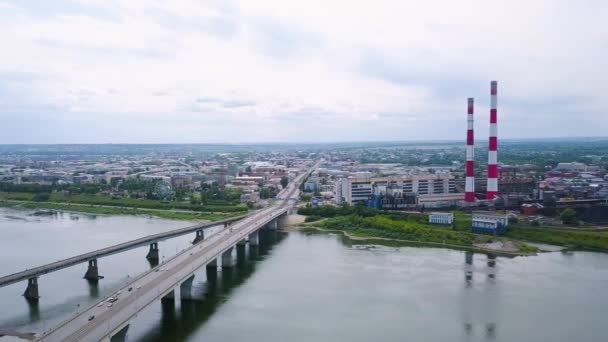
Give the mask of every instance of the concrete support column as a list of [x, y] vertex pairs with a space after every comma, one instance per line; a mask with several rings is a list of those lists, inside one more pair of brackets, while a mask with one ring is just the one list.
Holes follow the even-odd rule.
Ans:
[[175, 299], [175, 290], [173, 290], [171, 291], [161, 298], [161, 303], [162, 301], [163, 305], [167, 303], [173, 303], [174, 305]]
[[92, 259], [88, 261], [88, 267], [87, 271], [84, 276], [84, 278], [91, 281], [95, 281], [104, 277], [100, 276], [99, 276], [97, 259]]
[[229, 249], [225, 251], [222, 255], [222, 265], [221, 263], [222, 268], [229, 267], [233, 267], [235, 263], [234, 264], [233, 253], [233, 247], [230, 247]]
[[192, 244], [196, 244], [204, 240], [204, 232], [202, 228], [201, 230], [197, 230], [196, 233], [195, 239], [192, 242]]
[[259, 230], [257, 230], [250, 234], [249, 235], [249, 242], [250, 246], [255, 246], [259, 245]]
[[236, 245], [237, 257], [237, 265], [242, 265], [245, 263], [246, 259], [246, 244], [242, 244], [240, 243]]
[[279, 221], [277, 223], [278, 227], [283, 227], [287, 226], [287, 220], [289, 213], [289, 212], [286, 213], [281, 215], [275, 220]]
[[273, 230], [277, 230], [278, 228], [278, 222], [276, 218], [275, 218], [266, 225], [267, 229]]
[[150, 244], [149, 252], [146, 256], [146, 258], [149, 260], [159, 260], [159, 255], [158, 242], [154, 242]]
[[110, 337], [110, 342], [122, 342], [127, 341], [127, 335], [130, 325], [128, 324]]
[[216, 269], [218, 267], [217, 258], [215, 258], [206, 265], [207, 269]]
[[187, 300], [192, 299], [192, 293], [193, 281], [195, 276], [193, 274], [192, 276], [188, 278], [180, 284], [180, 299], [183, 300]]
[[28, 279], [28, 284], [26, 289], [23, 295], [26, 299], [31, 300], [37, 300], [40, 298], [38, 290], [38, 286], [37, 277], [33, 277]]

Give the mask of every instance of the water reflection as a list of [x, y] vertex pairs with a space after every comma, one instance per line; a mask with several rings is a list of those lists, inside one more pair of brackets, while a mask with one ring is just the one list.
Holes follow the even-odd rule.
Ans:
[[88, 285], [89, 289], [89, 297], [94, 298], [98, 298], [99, 296], [99, 280], [87, 280]]
[[40, 320], [40, 312], [39, 301], [27, 300], [26, 301], [28, 306], [29, 312], [29, 317], [30, 321], [36, 321]]
[[[185, 340], [197, 330], [201, 328], [223, 303], [227, 301], [233, 291], [247, 281], [255, 272], [257, 263], [265, 258], [276, 244], [280, 242], [287, 234], [274, 231], [260, 231], [260, 246], [237, 246], [237, 263], [236, 267], [223, 268], [219, 270], [215, 268], [205, 268], [205, 279], [196, 281], [200, 272], [195, 275], [192, 298], [180, 300], [178, 310], [174, 304], [163, 304], [161, 313], [160, 326], [147, 332], [143, 337], [136, 339], [140, 341], [180, 341]], [[195, 295], [199, 290], [202, 295]]]
[[[464, 320], [463, 325], [465, 335], [469, 341], [475, 336], [475, 327], [483, 331], [483, 341], [492, 341], [496, 339], [496, 322], [494, 322], [495, 302], [495, 291], [491, 288], [485, 289], [481, 296], [477, 295], [474, 288], [474, 273], [481, 273], [486, 275], [487, 284], [493, 287], [496, 282], [497, 268], [497, 256], [492, 254], [487, 254], [486, 257], [485, 267], [475, 269], [474, 262], [475, 253], [468, 251], [464, 253], [465, 261], [463, 266], [465, 275], [465, 290], [463, 294], [463, 302], [462, 307], [464, 311], [463, 316]], [[474, 320], [476, 310], [482, 310], [486, 322], [479, 322]]]

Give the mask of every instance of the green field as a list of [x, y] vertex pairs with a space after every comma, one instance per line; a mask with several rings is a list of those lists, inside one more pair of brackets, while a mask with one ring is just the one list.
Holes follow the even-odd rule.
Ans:
[[548, 228], [531, 228], [514, 226], [509, 228], [505, 236], [517, 239], [564, 246], [577, 249], [591, 249], [604, 251], [608, 251], [608, 231], [596, 232], [598, 231], [584, 231], [564, 230]]
[[[56, 203], [68, 203], [131, 208], [158, 209], [167, 210], [171, 209], [188, 210], [209, 213], [243, 213], [248, 210], [245, 204], [231, 205], [202, 205], [192, 204], [188, 202], [163, 202], [156, 200], [143, 200], [131, 198], [111, 198], [106, 196], [85, 194], [75, 195], [66, 195], [59, 193], [51, 193], [48, 202]], [[34, 201], [34, 193], [6, 192], [0, 192], [0, 200]]]

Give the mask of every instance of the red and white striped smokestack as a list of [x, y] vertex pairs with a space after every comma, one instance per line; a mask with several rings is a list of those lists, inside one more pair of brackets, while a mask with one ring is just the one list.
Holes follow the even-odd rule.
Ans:
[[468, 123], [467, 132], [466, 159], [466, 168], [465, 191], [465, 202], [471, 203], [476, 201], [475, 194], [474, 169], [474, 121], [473, 117], [474, 99], [472, 98], [468, 98], [467, 125]]
[[488, 167], [487, 172], [488, 176], [487, 181], [487, 188], [486, 199], [494, 199], [498, 194], [498, 177], [497, 154], [497, 81], [491, 81], [491, 97], [490, 120], [489, 150], [488, 155]]

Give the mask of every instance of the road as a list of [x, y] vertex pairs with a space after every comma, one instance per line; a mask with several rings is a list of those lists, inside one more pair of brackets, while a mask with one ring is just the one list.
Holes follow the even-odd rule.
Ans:
[[318, 165], [317, 163], [313, 168], [299, 176], [293, 181], [277, 196], [277, 200], [274, 206], [256, 212], [238, 222], [233, 223], [230, 229], [225, 229], [186, 249], [162, 264], [136, 278], [129, 284], [113, 294], [119, 299], [111, 305], [106, 301], [99, 302], [76, 316], [40, 336], [39, 341], [57, 342], [62, 341], [98, 341], [106, 339], [127, 325], [130, 319], [146, 306], [169, 293], [177, 286], [194, 275], [195, 271], [209, 263], [247, 237], [273, 220], [286, 213], [297, 200], [299, 193], [298, 186]]

